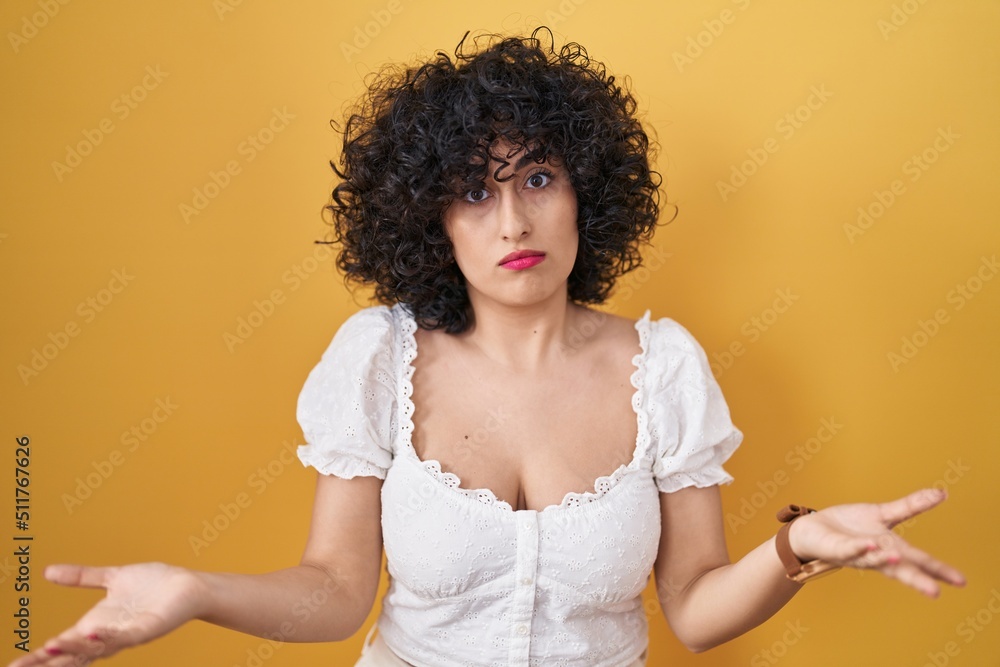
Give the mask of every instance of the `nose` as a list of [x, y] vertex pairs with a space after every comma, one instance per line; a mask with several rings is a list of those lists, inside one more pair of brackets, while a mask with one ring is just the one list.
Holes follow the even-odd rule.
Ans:
[[509, 192], [507, 197], [502, 197], [498, 209], [500, 233], [505, 240], [518, 240], [529, 234], [531, 227], [531, 216], [530, 205], [515, 194]]

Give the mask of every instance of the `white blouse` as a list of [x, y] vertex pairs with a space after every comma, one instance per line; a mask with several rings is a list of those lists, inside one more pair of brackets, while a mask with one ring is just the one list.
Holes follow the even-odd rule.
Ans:
[[377, 623], [386, 645], [402, 659], [419, 667], [516, 666], [619, 666], [636, 660], [648, 647], [648, 626], [641, 599], [656, 557], [661, 526], [658, 495], [693, 485], [704, 487], [733, 481], [722, 465], [742, 441], [701, 347], [681, 325], [667, 317], [651, 322], [649, 310], [635, 325], [642, 346], [631, 378], [638, 433], [632, 460], [595, 481], [593, 492], [567, 493], [562, 502], [539, 510], [516, 510], [486, 489], [465, 489], [457, 476], [443, 471], [438, 460], [420, 461], [413, 447], [412, 363], [417, 354], [414, 319], [399, 305], [367, 308], [351, 316], [341, 327], [304, 384], [296, 414], [308, 444], [298, 448], [299, 459], [322, 473], [347, 478], [363, 475], [382, 478], [382, 529], [390, 582]]

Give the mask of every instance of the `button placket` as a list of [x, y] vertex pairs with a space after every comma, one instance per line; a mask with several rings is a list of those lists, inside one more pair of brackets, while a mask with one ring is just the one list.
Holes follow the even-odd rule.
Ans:
[[534, 608], [539, 536], [537, 511], [531, 510], [515, 512], [517, 523], [516, 537], [517, 541], [516, 562], [516, 569], [513, 580], [515, 585], [511, 604], [511, 629], [508, 661], [510, 665], [529, 665], [530, 639]]

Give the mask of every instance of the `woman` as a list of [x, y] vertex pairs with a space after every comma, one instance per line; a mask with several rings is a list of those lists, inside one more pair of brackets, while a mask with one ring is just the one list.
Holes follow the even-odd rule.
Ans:
[[649, 147], [631, 95], [578, 45], [545, 46], [538, 31], [529, 38], [495, 39], [479, 51], [460, 45], [453, 59], [442, 53], [417, 68], [384, 71], [349, 118], [332, 206], [340, 267], [351, 280], [374, 285], [382, 306], [364, 309], [345, 322], [305, 383], [297, 415], [307, 441], [298, 456], [319, 471], [310, 537], [299, 566], [263, 575], [204, 573], [155, 563], [112, 568], [51, 566], [45, 576], [57, 583], [106, 588], [109, 594], [75, 625], [12, 666], [80, 664], [156, 638], [194, 618], [280, 641], [338, 641], [357, 633], [374, 603], [383, 545], [391, 578], [374, 639], [370, 631], [359, 665], [645, 665], [648, 637], [640, 595], [654, 571], [659, 602], [674, 632], [692, 651], [703, 651], [739, 635], [772, 616], [814, 575], [841, 566], [876, 569], [932, 597], [941, 583], [964, 585], [961, 573], [902, 541], [890, 527], [942, 502], [944, 493], [926, 489], [890, 503], [842, 505], [815, 512], [791, 505], [777, 535], [732, 564], [727, 557], [718, 485], [733, 480], [721, 466], [742, 441], [698, 342], [670, 318], [631, 321], [590, 310], [609, 296], [616, 278], [639, 265], [638, 245], [651, 236], [658, 214], [658, 175], [649, 168]]

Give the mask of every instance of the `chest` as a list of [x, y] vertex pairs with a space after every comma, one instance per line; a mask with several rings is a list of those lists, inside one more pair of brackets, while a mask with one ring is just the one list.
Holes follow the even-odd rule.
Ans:
[[438, 460], [443, 471], [458, 476], [464, 489], [488, 489], [500, 500], [506, 501], [514, 509], [539, 509], [560, 504], [567, 493], [593, 492], [595, 481], [633, 460], [638, 422], [631, 403], [635, 390], [630, 380], [634, 368], [629, 354], [576, 356], [543, 375], [505, 371], [451, 351], [425, 346], [413, 367], [413, 447], [421, 461]]

